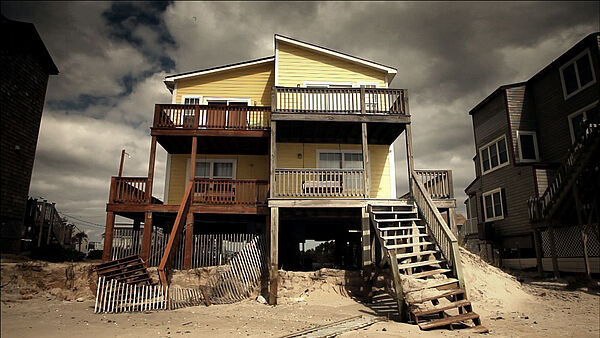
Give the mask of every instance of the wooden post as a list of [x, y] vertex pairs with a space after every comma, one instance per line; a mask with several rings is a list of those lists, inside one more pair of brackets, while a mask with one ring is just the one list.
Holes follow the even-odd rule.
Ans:
[[534, 240], [536, 255], [537, 268], [539, 276], [543, 278], [543, 247], [541, 235], [540, 231], [538, 229], [534, 230]]
[[41, 210], [40, 221], [39, 230], [37, 247], [40, 247], [41, 245], [43, 230], [44, 223], [45, 219], [47, 203], [48, 202], [44, 201], [43, 202]]
[[125, 149], [122, 149], [120, 161], [119, 171], [118, 173], [118, 177], [122, 177], [123, 170], [124, 164], [125, 152], [126, 154]]
[[115, 217], [114, 212], [107, 212], [106, 223], [104, 238], [104, 244], [102, 260], [104, 262], [111, 261], [112, 242], [113, 244], [114, 227]]
[[276, 132], [276, 121], [271, 121], [270, 144], [270, 185], [269, 189], [270, 193], [270, 199], [275, 197], [274, 191], [275, 187], [275, 171], [277, 163], [277, 155]]
[[448, 208], [448, 224], [450, 228], [450, 229], [454, 234], [457, 238], [458, 236], [458, 231], [456, 223], [456, 218], [455, 220], [456, 214], [456, 209], [451, 207], [452, 208]]
[[[370, 174], [369, 151], [368, 147], [367, 128], [367, 124], [363, 122], [361, 125], [362, 129], [361, 137], [362, 143], [363, 166], [364, 178], [364, 194], [365, 198], [369, 198], [370, 192]], [[364, 90], [364, 87], [361, 88]]]
[[[412, 196], [412, 174], [414, 170], [414, 163], [412, 142], [411, 123], [405, 125], [405, 133], [407, 156], [408, 178], [408, 183], [409, 191]], [[409, 106], [408, 99], [408, 94], [407, 90], [404, 90], [403, 100], [404, 108], [404, 115], [410, 116]]]
[[152, 212], [145, 212], [144, 227], [143, 235], [142, 240], [142, 249], [141, 256], [145, 263], [147, 268], [150, 254], [152, 238], [152, 231], [153, 223]]
[[548, 229], [550, 237], [551, 254], [552, 258], [552, 262], [553, 270], [555, 278], [559, 278], [560, 277], [557, 257], [555, 240], [554, 225], [552, 224], [551, 223]]
[[184, 254], [183, 269], [190, 269], [192, 264], [192, 252], [194, 232], [194, 216], [193, 212], [188, 212], [186, 222], [185, 231]]
[[49, 220], [48, 225], [49, 223], [48, 230], [47, 239], [46, 244], [49, 245], [50, 243], [51, 236], [54, 220], [56, 210], [55, 207], [55, 203], [52, 203]]
[[152, 136], [150, 154], [148, 174], [148, 178], [146, 190], [146, 200], [147, 204], [152, 202], [153, 180], [155, 164], [156, 147], [157, 139], [156, 141], [156, 136]]
[[198, 138], [193, 136], [192, 141], [191, 149], [190, 168], [190, 176], [188, 180], [193, 181], [195, 177], [196, 164], [197, 150], [197, 144]]
[[591, 278], [591, 273], [589, 264], [589, 260], [587, 248], [587, 235], [584, 230], [584, 222], [582, 212], [583, 212], [579, 194], [577, 186], [577, 182], [575, 182], [574, 186], [572, 191], [575, 202], [578, 224], [580, 230], [582, 243], [583, 247], [583, 255], [585, 270], [588, 278]]
[[361, 110], [361, 114], [365, 114], [366, 112], [365, 92], [365, 87], [363, 86], [361, 86], [360, 89], [360, 98]]
[[390, 263], [390, 268], [392, 271], [394, 287], [396, 295], [397, 304], [399, 313], [402, 321], [406, 321], [407, 317], [407, 313], [404, 298], [404, 294], [402, 288], [400, 275], [396, 253], [392, 251], [389, 251]]
[[452, 199], [454, 198], [453, 183], [453, 179], [452, 170], [448, 170], [448, 186], [449, 192], [448, 190], [449, 196], [449, 198]]
[[270, 256], [269, 263], [270, 261], [269, 270], [269, 305], [277, 305], [278, 274], [278, 239], [279, 217], [279, 208], [274, 206], [271, 210], [270, 235]]
[[361, 208], [362, 214], [361, 220], [362, 236], [362, 270], [366, 298], [369, 302], [372, 298], [373, 287], [372, 274], [373, 267], [371, 257], [371, 242], [370, 223], [370, 219], [367, 207]]

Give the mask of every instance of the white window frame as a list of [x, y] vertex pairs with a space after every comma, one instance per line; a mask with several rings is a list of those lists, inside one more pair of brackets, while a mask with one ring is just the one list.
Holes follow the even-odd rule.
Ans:
[[583, 118], [587, 120], [587, 114], [586, 112], [597, 105], [599, 101], [595, 101], [595, 102], [580, 109], [575, 112], [568, 115], [568, 122], [570, 133], [571, 138], [571, 142], [574, 143], [575, 142], [575, 138], [572, 120], [573, 120], [573, 118], [581, 114], [583, 114]]
[[182, 95], [181, 98], [181, 104], [185, 104], [185, 100], [188, 99], [199, 99], [199, 104], [202, 104], [203, 100], [203, 99], [202, 95]]
[[[479, 150], [478, 154], [480, 161], [480, 165], [482, 176], [489, 173], [501, 168], [510, 164], [510, 152], [508, 143], [506, 137], [506, 135], [502, 135], [478, 149]], [[497, 152], [499, 165], [495, 167], [491, 168], [491, 156], [488, 150], [488, 156], [490, 156], [490, 169], [486, 171], [484, 169], [482, 151], [492, 145], [492, 144], [496, 144], [496, 148]], [[498, 149], [497, 143], [504, 138], [506, 148], [507, 160], [505, 163], [500, 163], [499, 149]]]
[[[483, 204], [483, 208], [484, 218], [485, 222], [500, 220], [505, 218], [504, 212], [504, 208], [502, 196], [502, 188], [497, 188], [486, 192], [482, 194]], [[492, 208], [495, 215], [495, 211], [493, 198], [493, 194], [497, 193], [498, 192], [500, 196], [500, 201], [501, 215], [499, 216], [488, 217], [487, 213], [487, 209], [485, 199], [486, 196], [492, 196]]]
[[[201, 163], [210, 163], [209, 168], [210, 168], [209, 177], [201, 177], [204, 179], [229, 179], [231, 178], [214, 178], [214, 163], [232, 163], [233, 168], [232, 169], [232, 175], [231, 179], [235, 179], [237, 175], [237, 160], [233, 158], [212, 158], [200, 159], [196, 158], [196, 164]], [[190, 166], [191, 158], [188, 158], [187, 163], [186, 178], [190, 178]], [[196, 178], [195, 173], [194, 174], [194, 178]]]
[[306, 88], [313, 87], [329, 88], [329, 86], [347, 86], [352, 87], [350, 88], [357, 87], [351, 82], [339, 82], [319, 81], [304, 81], [302, 87]]
[[[356, 168], [344, 168], [344, 154], [347, 153], [361, 154], [362, 156], [362, 150], [346, 149], [317, 149], [316, 152], [316, 167], [319, 169], [333, 169], [331, 168], [325, 168], [321, 166], [320, 159], [320, 154], [323, 153], [339, 153], [341, 154], [342, 164], [342, 169], [358, 169]], [[363, 164], [363, 168], [361, 168], [362, 171], [364, 168], [364, 162]]]
[[[517, 140], [519, 148], [519, 156], [520, 162], [539, 162], [540, 156], [539, 158], [539, 153], [537, 139], [537, 133], [534, 131], [525, 131], [517, 130], [516, 137], [517, 135]], [[524, 159], [523, 157], [522, 150], [522, 146], [521, 142], [520, 135], [532, 135], [533, 137], [534, 149], [535, 155], [535, 159]]]
[[[596, 83], [596, 78], [594, 70], [594, 65], [592, 61], [590, 50], [588, 48], [567, 62], [559, 68], [559, 72], [562, 86], [564, 99], [566, 100], [592, 85]], [[592, 76], [592, 81], [591, 81], [582, 87], [580, 84], [579, 73], [577, 67], [576, 61], [581, 58], [581, 57], [586, 54], [590, 63]], [[563, 70], [570, 65], [574, 63], [575, 72], [577, 83], [579, 88], [573, 92], [568, 95], [567, 92], [564, 79]]]
[[204, 97], [202, 101], [201, 100], [202, 104], [207, 105], [209, 100], [210, 101], [226, 101], [227, 105], [228, 105], [232, 102], [247, 102], [248, 106], [252, 105], [251, 104], [251, 98], [245, 97], [234, 98], [230, 97]]

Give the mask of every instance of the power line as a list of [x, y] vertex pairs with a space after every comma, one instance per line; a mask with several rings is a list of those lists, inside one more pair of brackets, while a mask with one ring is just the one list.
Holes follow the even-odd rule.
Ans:
[[85, 225], [90, 225], [104, 228], [104, 225], [101, 225], [93, 222], [87, 221], [71, 215], [65, 214], [67, 213], [59, 212], [62, 215], [67, 217], [72, 218], [81, 222], [88, 223]]

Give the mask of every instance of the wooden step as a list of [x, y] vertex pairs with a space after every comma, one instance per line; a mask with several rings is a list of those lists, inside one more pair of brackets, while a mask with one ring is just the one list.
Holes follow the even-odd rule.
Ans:
[[398, 268], [400, 269], [404, 269], [418, 267], [426, 266], [436, 264], [440, 264], [446, 261], [442, 259], [438, 260], [429, 260], [411, 263], [405, 264], [399, 264]]
[[379, 227], [377, 228], [381, 231], [393, 231], [406, 230], [419, 229], [423, 229], [426, 227], [422, 226], [414, 226], [416, 227], [408, 226], [401, 226], [399, 227]]
[[450, 316], [446, 318], [437, 319], [424, 323], [419, 324], [419, 326], [422, 330], [426, 330], [437, 327], [444, 326], [451, 324], [460, 322], [472, 319], [480, 318], [478, 314], [474, 312], [466, 313], [454, 316]]
[[390, 250], [395, 249], [408, 248], [410, 247], [423, 246], [435, 244], [432, 242], [420, 242], [418, 243], [411, 243], [403, 244], [389, 245], [385, 245], [386, 249]]
[[374, 219], [376, 223], [393, 222], [403, 222], [414, 221], [418, 221], [421, 219], [417, 218], [403, 218], [401, 219]]
[[451, 296], [455, 295], [464, 294], [464, 290], [460, 289], [452, 289], [434, 296], [427, 297], [409, 302], [409, 305], [421, 303], [434, 300]]
[[434, 254], [438, 252], [437, 250], [424, 250], [426, 251], [414, 252], [408, 253], [396, 254], [397, 259], [400, 260], [405, 258], [414, 257], [418, 257], [431, 254]]
[[425, 271], [417, 273], [411, 275], [412, 277], [417, 278], [432, 276], [438, 274], [442, 274], [453, 271], [449, 269], [434, 269], [436, 270]]
[[407, 239], [415, 237], [425, 237], [430, 236], [427, 234], [412, 234], [408, 235], [401, 235], [387, 236], [383, 236], [381, 237], [385, 240], [400, 239]]
[[425, 310], [414, 310], [410, 311], [411, 313], [417, 317], [430, 314], [436, 313], [447, 310], [460, 307], [471, 305], [471, 302], [468, 300], [461, 300], [450, 303], [451, 304], [438, 305], [429, 309]]
[[376, 215], [379, 214], [417, 214], [417, 211], [411, 211], [407, 210], [403, 211], [385, 211], [375, 210], [370, 212]]
[[[447, 278], [449, 279], [441, 279], [438, 283], [425, 286], [421, 288], [406, 291], [406, 293], [416, 292], [428, 289], [434, 289], [434, 288], [439, 290], [450, 289], [455, 289], [459, 287], [458, 282], [460, 282], [456, 279], [452, 278]], [[453, 285], [451, 284], [457, 284], [452, 287]], [[410, 276], [412, 275], [408, 275], [406, 276]]]

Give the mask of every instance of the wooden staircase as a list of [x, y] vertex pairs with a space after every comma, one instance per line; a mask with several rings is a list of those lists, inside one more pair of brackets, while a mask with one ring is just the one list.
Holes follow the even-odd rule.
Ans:
[[[370, 220], [382, 250], [382, 264], [388, 262], [392, 272], [396, 300], [401, 317], [419, 325], [421, 329], [426, 330], [439, 327], [460, 328], [470, 327], [480, 332], [488, 332], [482, 325], [479, 315], [473, 311], [472, 305], [467, 296], [462, 273], [457, 241], [438, 211], [422, 183], [416, 179], [413, 172], [411, 185], [414, 204], [403, 206], [369, 205]], [[474, 326], [467, 325], [470, 320]]]

